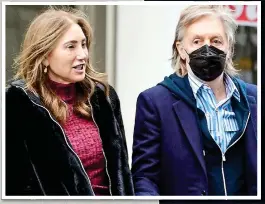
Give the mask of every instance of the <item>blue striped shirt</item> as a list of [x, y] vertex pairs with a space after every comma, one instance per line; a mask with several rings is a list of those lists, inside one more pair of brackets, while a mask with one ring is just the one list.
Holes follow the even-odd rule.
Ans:
[[225, 153], [230, 141], [239, 129], [236, 119], [235, 114], [232, 109], [231, 102], [231, 97], [233, 97], [240, 102], [240, 96], [239, 92], [230, 77], [226, 74], [224, 74], [224, 82], [226, 90], [226, 98], [218, 102], [216, 100], [214, 93], [208, 85], [204, 83], [197, 77], [193, 73], [189, 73], [188, 77], [196, 102], [197, 108], [201, 109], [205, 114], [209, 131], [214, 140], [220, 148], [223, 153]]

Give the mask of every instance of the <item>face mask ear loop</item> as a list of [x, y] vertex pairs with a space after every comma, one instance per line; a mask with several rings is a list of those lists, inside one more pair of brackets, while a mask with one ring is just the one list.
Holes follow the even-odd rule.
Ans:
[[190, 56], [186, 50], [183, 45], [181, 45], [183, 49], [190, 59]]
[[187, 53], [186, 49], [183, 48], [184, 52], [185, 51], [188, 56], [189, 56], [188, 51]]

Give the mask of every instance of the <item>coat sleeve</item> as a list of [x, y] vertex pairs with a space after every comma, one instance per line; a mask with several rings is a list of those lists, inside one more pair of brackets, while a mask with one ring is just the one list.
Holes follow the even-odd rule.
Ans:
[[132, 169], [132, 172], [136, 195], [159, 195], [159, 185], [160, 163], [159, 159], [160, 151], [160, 127], [159, 116], [153, 103], [150, 97], [143, 91], [138, 97], [137, 101], [135, 123], [133, 139]]
[[124, 143], [127, 157], [128, 157], [128, 152], [126, 140], [125, 135], [125, 133], [123, 121], [121, 110], [120, 101], [118, 96], [115, 90], [111, 85], [110, 87], [110, 96], [111, 104], [113, 109], [114, 115], [116, 119], [119, 126]]
[[5, 160], [6, 158], [5, 167], [5, 176], [6, 194], [7, 196], [22, 195], [27, 195], [30, 191], [30, 182], [29, 171], [30, 162], [27, 150], [25, 141], [26, 133], [24, 130], [26, 129], [24, 121], [25, 121], [25, 116], [23, 119], [22, 115], [26, 108], [22, 106], [23, 96], [21, 99], [16, 93], [16, 91], [8, 91], [7, 89], [6, 94], [6, 121], [5, 149]]
[[110, 88], [110, 101], [114, 114], [114, 116], [117, 122], [116, 124], [118, 125], [117, 130], [121, 136], [123, 148], [122, 146], [123, 153], [122, 156], [122, 162], [124, 173], [124, 177], [126, 189], [126, 195], [134, 195], [134, 189], [133, 185], [132, 176], [128, 161], [128, 153], [127, 144], [126, 140], [124, 127], [122, 115], [121, 110], [120, 101], [118, 96], [115, 90], [111, 85]]

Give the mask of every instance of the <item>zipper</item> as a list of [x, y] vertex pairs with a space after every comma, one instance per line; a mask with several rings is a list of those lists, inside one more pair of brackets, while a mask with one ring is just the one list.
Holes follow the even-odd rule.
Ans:
[[226, 159], [225, 155], [229, 148], [233, 146], [243, 135], [245, 132], [247, 126], [248, 120], [249, 122], [250, 113], [249, 111], [248, 116], [246, 123], [246, 124], [242, 133], [238, 139], [231, 145], [228, 147], [224, 153], [222, 153], [222, 151], [219, 145], [216, 143], [220, 150], [222, 155], [222, 174], [224, 186], [225, 196], [227, 196], [227, 191], [225, 177], [224, 173], [223, 162], [227, 160]]
[[[65, 141], [68, 147], [71, 151], [77, 158], [81, 166], [82, 171], [84, 172], [91, 187], [92, 192], [95, 197], [95, 194], [92, 187], [91, 182], [85, 170], [79, 157], [78, 156], [70, 146], [68, 143], [64, 132], [63, 129], [58, 122], [53, 119], [48, 109], [43, 106], [36, 103], [29, 98], [31, 101], [31, 102], [40, 107], [41, 107], [47, 111], [50, 117], [60, 128], [64, 136]], [[19, 86], [15, 86], [18, 88], [22, 89], [25, 93], [28, 96], [27, 92], [21, 87]]]
[[[224, 168], [223, 168], [224, 157], [223, 157], [223, 159], [222, 159], [222, 177], [223, 177], [224, 191], [225, 191], [225, 196], [227, 196], [226, 180], [225, 181]], [[223, 155], [224, 156], [224, 155]]]
[[61, 183], [67, 194], [67, 195], [71, 196], [70, 195], [66, 187], [62, 181]]
[[[112, 196], [111, 185], [111, 180], [108, 172], [107, 165], [107, 161], [103, 147], [103, 142], [101, 138], [102, 137], [99, 137], [101, 141], [102, 145], [102, 150], [106, 165], [106, 173], [108, 177], [109, 183], [109, 191], [111, 196]], [[98, 130], [99, 135], [100, 133], [99, 128], [94, 118], [92, 106], [90, 102], [90, 100], [87, 101], [89, 102], [91, 109], [91, 115], [92, 119]]]
[[227, 192], [226, 185], [225, 177], [224, 173], [223, 162], [226, 161], [225, 154], [227, 152], [223, 153], [219, 145], [215, 142], [219, 148], [222, 155], [222, 163], [221, 164], [222, 168], [221, 166], [222, 174], [223, 182], [225, 194], [225, 196], [227, 196]]

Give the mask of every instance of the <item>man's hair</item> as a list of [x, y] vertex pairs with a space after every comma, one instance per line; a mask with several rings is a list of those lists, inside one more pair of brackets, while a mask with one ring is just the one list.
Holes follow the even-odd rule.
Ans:
[[182, 77], [187, 74], [187, 72], [185, 60], [182, 60], [180, 56], [176, 47], [176, 42], [182, 41], [185, 34], [185, 29], [190, 25], [202, 17], [207, 16], [214, 16], [219, 17], [222, 22], [223, 23], [229, 47], [228, 49], [224, 71], [231, 76], [237, 75], [238, 71], [234, 67], [232, 59], [234, 54], [235, 34], [238, 26], [235, 20], [232, 15], [231, 11], [228, 6], [216, 5], [193, 5], [188, 7], [182, 11], [175, 32], [175, 38], [172, 47], [172, 67], [175, 71], [178, 76]]

